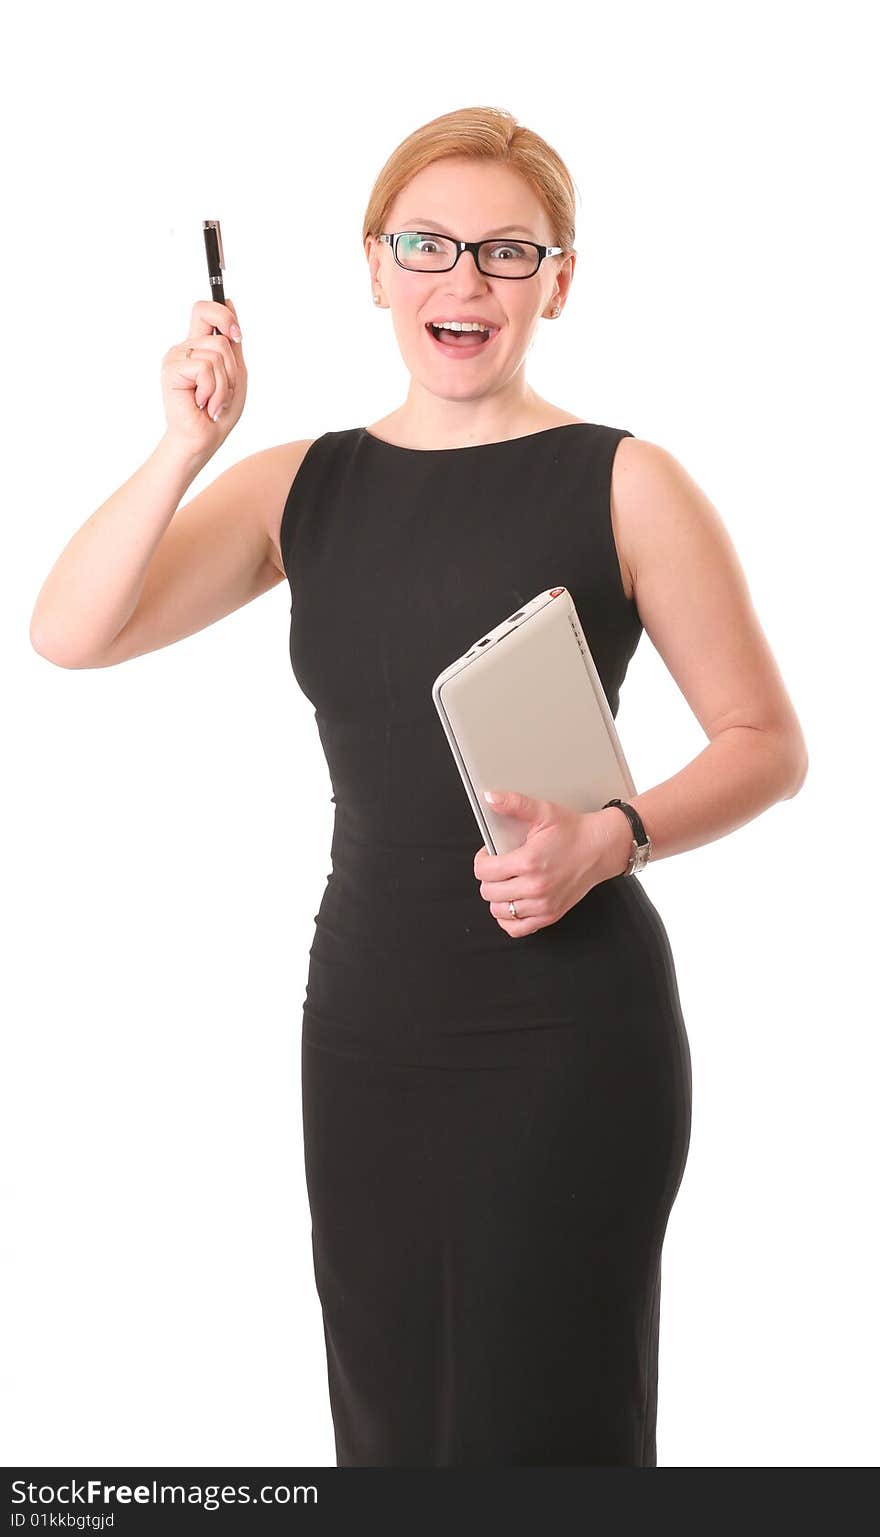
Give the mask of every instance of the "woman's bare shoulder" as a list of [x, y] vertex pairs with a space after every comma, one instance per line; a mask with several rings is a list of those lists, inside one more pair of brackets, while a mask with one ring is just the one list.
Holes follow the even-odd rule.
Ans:
[[681, 481], [687, 474], [672, 454], [655, 442], [634, 436], [621, 437], [616, 447], [612, 464], [610, 495], [612, 528], [618, 553], [622, 582], [627, 599], [635, 600], [639, 553], [646, 541], [654, 539], [658, 532], [658, 520], [651, 516], [659, 497], [669, 486], [676, 470]]

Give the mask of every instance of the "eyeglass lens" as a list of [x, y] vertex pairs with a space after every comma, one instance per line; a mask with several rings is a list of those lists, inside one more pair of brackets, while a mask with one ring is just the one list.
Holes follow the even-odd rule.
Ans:
[[[479, 248], [479, 267], [488, 275], [519, 278], [532, 275], [539, 265], [539, 253], [534, 244], [512, 239], [496, 239], [483, 242]], [[454, 263], [458, 248], [453, 241], [442, 236], [412, 231], [398, 235], [396, 250], [398, 260], [406, 268], [416, 271], [441, 271], [449, 269]]]

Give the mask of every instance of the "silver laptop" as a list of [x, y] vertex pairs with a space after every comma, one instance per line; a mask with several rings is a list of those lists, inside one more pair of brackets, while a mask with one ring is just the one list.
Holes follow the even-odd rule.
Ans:
[[527, 823], [494, 811], [482, 798], [484, 788], [503, 788], [554, 801], [580, 812], [599, 810], [612, 797], [627, 799], [636, 793], [610, 708], [569, 591], [561, 585], [542, 592], [478, 640], [433, 681], [432, 695], [482, 836], [490, 853], [505, 853], [525, 842]]

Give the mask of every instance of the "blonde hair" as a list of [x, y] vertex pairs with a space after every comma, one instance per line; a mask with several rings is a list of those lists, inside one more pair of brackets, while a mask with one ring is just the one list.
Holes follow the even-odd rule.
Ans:
[[439, 160], [454, 157], [505, 164], [526, 181], [545, 207], [551, 226], [550, 243], [562, 246], [566, 256], [574, 249], [575, 227], [575, 184], [559, 155], [544, 139], [530, 129], [518, 124], [511, 113], [494, 107], [471, 107], [449, 112], [419, 127], [397, 146], [377, 176], [363, 220], [363, 241], [382, 232], [394, 199], [418, 172]]

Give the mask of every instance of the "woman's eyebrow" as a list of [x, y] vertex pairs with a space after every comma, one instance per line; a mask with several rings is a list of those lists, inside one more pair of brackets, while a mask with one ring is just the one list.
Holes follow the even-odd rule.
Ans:
[[[401, 228], [410, 229], [434, 230], [438, 233], [449, 234], [448, 229], [442, 228], [442, 220], [440, 226], [437, 221], [433, 221], [416, 216], [403, 224]], [[491, 238], [498, 235], [519, 233], [537, 241], [537, 237], [531, 230], [524, 226], [514, 226], [510, 225], [486, 232], [482, 238]]]

